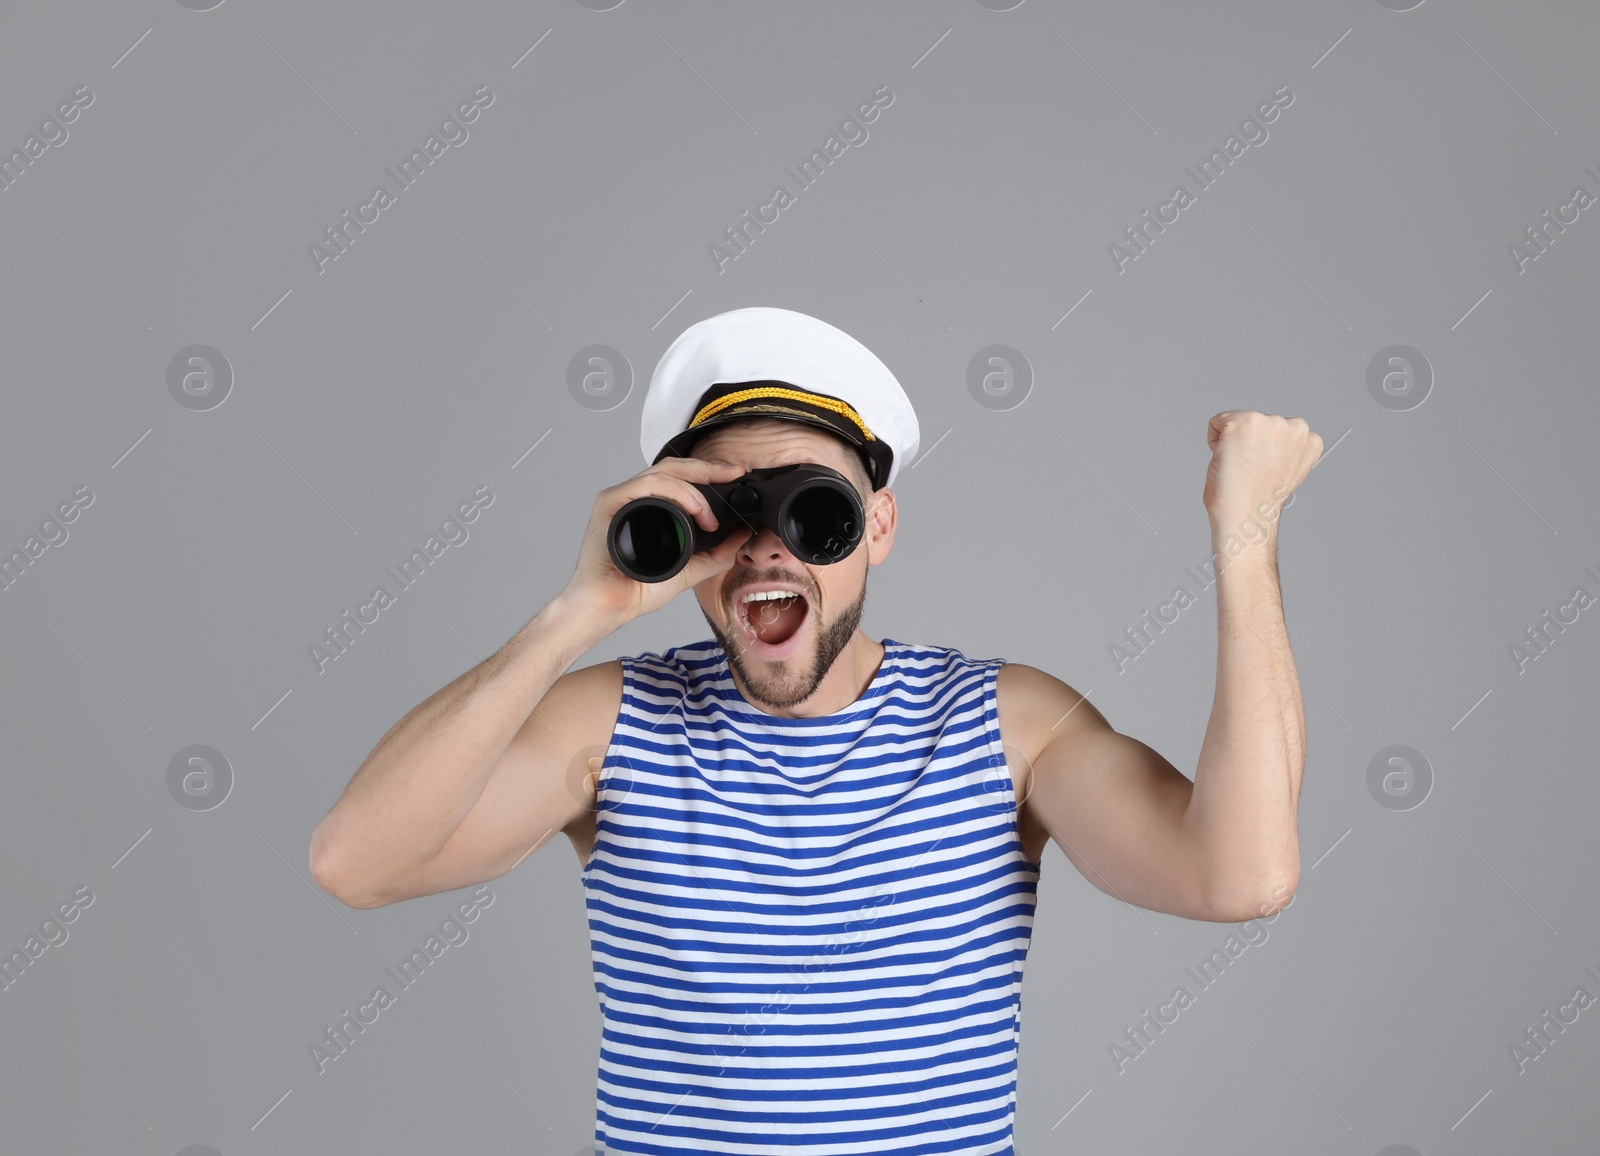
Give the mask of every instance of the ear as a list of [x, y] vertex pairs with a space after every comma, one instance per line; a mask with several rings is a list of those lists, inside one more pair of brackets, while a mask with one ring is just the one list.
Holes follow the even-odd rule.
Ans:
[[897, 521], [897, 505], [893, 492], [887, 488], [872, 492], [864, 506], [866, 524], [862, 545], [866, 547], [869, 565], [878, 565], [888, 557], [892, 548]]

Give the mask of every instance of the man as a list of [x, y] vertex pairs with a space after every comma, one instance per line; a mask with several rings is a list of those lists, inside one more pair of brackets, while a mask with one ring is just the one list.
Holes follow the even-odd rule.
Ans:
[[[1287, 905], [1298, 883], [1297, 805], [1304, 758], [1304, 717], [1282, 615], [1275, 560], [1277, 514], [1322, 450], [1304, 421], [1235, 410], [1213, 417], [1204, 503], [1213, 522], [1220, 624], [1215, 704], [1193, 781], [1107, 720], [1067, 684], [1033, 667], [868, 636], [859, 629], [868, 568], [889, 558], [898, 520], [891, 484], [920, 442], [911, 402], [882, 361], [834, 326], [789, 310], [751, 307], [693, 324], [661, 357], [643, 407], [644, 472], [597, 495], [570, 583], [496, 654], [417, 706], [384, 735], [311, 839], [312, 874], [337, 898], [363, 909], [478, 883], [506, 873], [559, 829], [573, 842], [582, 870], [602, 1024], [595, 1143], [605, 1153], [1012, 1153], [1021, 984], [1043, 847], [1052, 840], [1093, 884], [1128, 903], [1189, 918], [1234, 923]], [[774, 528], [750, 519], [668, 581], [640, 583], [618, 571], [605, 545], [612, 514], [637, 496], [667, 497], [709, 531], [734, 512], [710, 508], [696, 487], [791, 463], [829, 466], [854, 482], [866, 516], [858, 545], [828, 565], [802, 564]], [[568, 671], [573, 662], [617, 628], [692, 588], [713, 638]]]

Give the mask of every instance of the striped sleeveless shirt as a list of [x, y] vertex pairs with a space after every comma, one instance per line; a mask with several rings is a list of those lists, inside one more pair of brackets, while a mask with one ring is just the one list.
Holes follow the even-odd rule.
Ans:
[[607, 1154], [716, 1153], [795, 1156], [1012, 1154], [1023, 964], [1030, 944], [1039, 866], [1025, 857], [998, 725], [996, 676], [1005, 659], [970, 660], [956, 650], [885, 640], [883, 660], [864, 694], [840, 713], [793, 720], [756, 711], [733, 683], [724, 652], [713, 640], [620, 659], [625, 678], [619, 714], [597, 781], [595, 842], [582, 876], [602, 1028], [596, 1099], [596, 1149]]

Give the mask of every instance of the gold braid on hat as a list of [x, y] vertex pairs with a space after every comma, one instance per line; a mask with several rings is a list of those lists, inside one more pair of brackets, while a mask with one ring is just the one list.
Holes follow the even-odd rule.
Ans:
[[694, 416], [687, 427], [691, 429], [733, 405], [752, 400], [764, 398], [778, 398], [797, 401], [833, 411], [853, 422], [868, 441], [877, 440], [854, 409], [846, 403], [825, 397], [806, 391], [769, 386], [764, 386], [737, 391], [723, 396], [702, 407]]

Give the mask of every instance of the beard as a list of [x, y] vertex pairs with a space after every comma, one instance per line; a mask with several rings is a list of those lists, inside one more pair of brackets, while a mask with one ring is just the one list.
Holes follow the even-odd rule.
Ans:
[[[797, 654], [791, 662], [804, 670], [785, 671], [785, 664], [747, 663], [743, 631], [739, 630], [736, 638], [730, 638], [702, 608], [702, 613], [734, 672], [748, 701], [753, 704], [779, 709], [792, 708], [811, 697], [859, 627], [866, 596], [865, 574], [857, 598], [830, 621], [817, 620], [815, 634], [816, 642], [807, 664], [805, 654]], [[805, 629], [809, 623], [802, 623], [800, 628]]]

